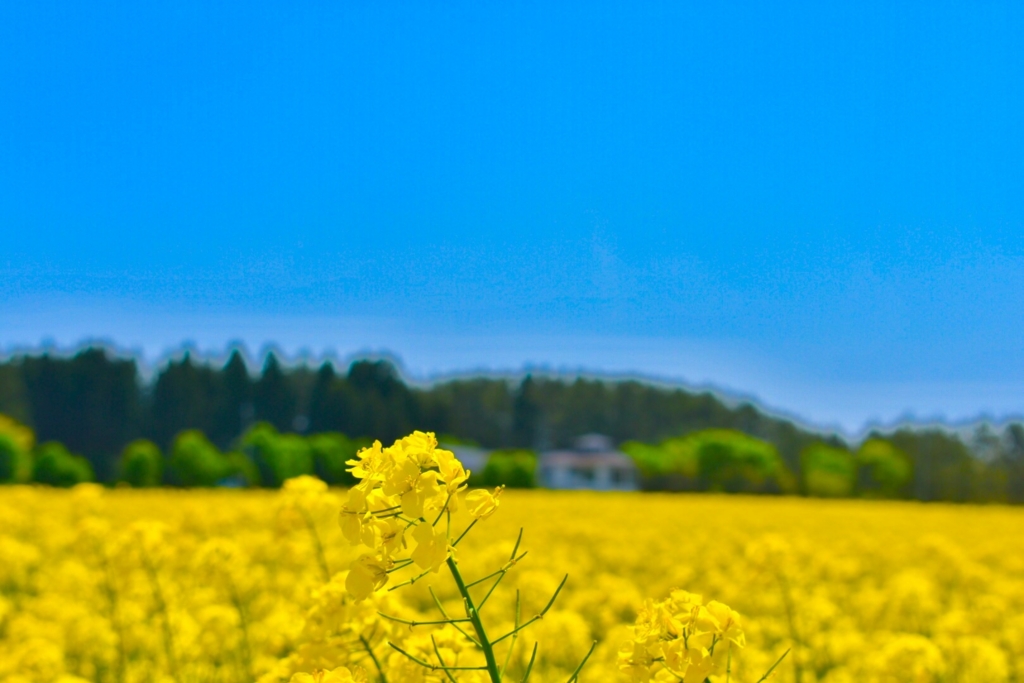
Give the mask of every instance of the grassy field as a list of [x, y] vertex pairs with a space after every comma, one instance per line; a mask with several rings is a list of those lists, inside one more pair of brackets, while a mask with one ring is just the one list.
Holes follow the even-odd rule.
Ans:
[[[1024, 681], [1024, 509], [728, 496], [507, 491], [498, 510], [458, 546], [457, 559], [465, 577], [484, 577], [507, 562], [520, 527], [525, 529], [520, 551], [529, 552], [491, 595], [483, 615], [492, 634], [513, 628], [517, 588], [524, 620], [541, 610], [566, 573], [569, 579], [550, 612], [521, 635], [508, 663], [509, 680], [519, 681], [534, 642], [540, 642], [532, 681], [565, 681], [596, 639], [597, 646], [579, 681], [630, 680], [617, 666], [618, 653], [644, 600], [663, 600], [676, 587], [723, 602], [741, 614], [747, 647], [733, 650], [729, 680], [754, 683], [786, 649], [792, 649], [775, 674], [779, 681]], [[360, 551], [343, 540], [337, 520], [346, 493], [337, 490], [298, 505], [286, 493], [258, 491], [104, 490], [89, 485], [68, 491], [11, 486], [0, 490], [0, 680], [9, 681], [248, 681], [287, 681], [294, 673], [343, 666], [371, 681], [379, 676], [365, 643], [393, 682], [449, 680], [442, 671], [425, 671], [388, 646], [388, 640], [415, 651], [432, 632], [448, 657], [462, 657], [451, 626], [413, 627], [382, 619], [378, 610], [410, 620], [437, 619], [430, 587], [452, 615], [461, 611], [459, 596], [449, 576], [430, 574], [413, 585], [356, 603], [344, 590], [346, 570]], [[485, 679], [472, 672], [451, 672], [460, 683]], [[395, 572], [389, 587], [415, 574]], [[452, 524], [465, 527], [464, 510]], [[678, 680], [664, 671], [656, 679]]]

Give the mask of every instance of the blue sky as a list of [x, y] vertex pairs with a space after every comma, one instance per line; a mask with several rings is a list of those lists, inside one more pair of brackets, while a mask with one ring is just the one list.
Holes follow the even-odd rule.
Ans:
[[391, 351], [415, 377], [463, 370], [518, 370], [529, 364], [565, 370], [630, 372], [721, 387], [814, 422], [851, 429], [908, 415], [956, 419], [1024, 413], [1024, 106], [1024, 7], [1008, 3], [508, 3], [91, 3], [37, 2], [0, 5], [0, 347], [10, 350], [52, 341], [61, 347], [99, 338], [154, 359], [187, 341], [214, 352], [239, 339], [255, 352], [270, 342], [292, 353]]

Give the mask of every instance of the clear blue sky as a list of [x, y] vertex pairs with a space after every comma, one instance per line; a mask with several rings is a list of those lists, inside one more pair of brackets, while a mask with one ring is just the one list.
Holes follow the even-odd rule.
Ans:
[[857, 429], [868, 420], [914, 415], [956, 418], [1024, 412], [1024, 10], [1020, 3], [529, 3], [77, 3], [41, 2], [0, 4], [0, 344], [4, 349], [101, 337], [154, 358], [187, 340], [213, 351], [238, 338], [254, 351], [271, 341], [292, 352], [391, 350], [414, 376], [475, 368], [518, 369], [528, 364], [645, 374], [721, 386], [817, 422]]

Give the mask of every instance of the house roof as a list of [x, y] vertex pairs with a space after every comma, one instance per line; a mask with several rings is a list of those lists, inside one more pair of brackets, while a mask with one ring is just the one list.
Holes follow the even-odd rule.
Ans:
[[605, 435], [596, 433], [588, 433], [577, 437], [574, 441], [572, 450], [579, 452], [616, 452], [614, 448], [614, 444], [611, 438]]

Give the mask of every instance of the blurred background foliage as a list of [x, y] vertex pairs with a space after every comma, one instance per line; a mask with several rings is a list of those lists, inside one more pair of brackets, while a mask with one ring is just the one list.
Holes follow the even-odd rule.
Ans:
[[683, 436], [667, 439], [655, 445], [634, 441], [623, 443], [622, 450], [631, 456], [647, 479], [648, 487], [675, 490], [703, 490], [733, 492], [793, 492], [792, 476], [773, 444], [735, 430], [721, 429], [706, 429]]
[[100, 348], [87, 348], [69, 357], [50, 354], [13, 356], [0, 364], [0, 482], [43, 482], [58, 486], [93, 480], [137, 486], [278, 486], [289, 477], [310, 472], [337, 486], [353, 483], [344, 463], [375, 437], [388, 442], [418, 428], [443, 434], [445, 443], [470, 445], [492, 451], [487, 463], [473, 474], [475, 485], [535, 486], [538, 451], [568, 447], [585, 432], [606, 434], [637, 463], [645, 489], [737, 492], [832, 497], [911, 498], [923, 500], [1024, 502], [1024, 426], [1015, 422], [997, 429], [985, 424], [958, 432], [944, 428], [903, 428], [887, 433], [871, 433], [859, 445], [765, 413], [748, 403], [729, 404], [713, 394], [631, 380], [543, 377], [474, 377], [453, 379], [426, 386], [409, 385], [388, 360], [359, 360], [342, 369], [335, 364], [285, 366], [271, 351], [257, 370], [236, 350], [223, 362], [195, 359], [187, 351], [145, 377], [133, 358], [118, 357]]
[[505, 486], [509, 488], [531, 488], [536, 486], [537, 453], [526, 449], [499, 449], [490, 453], [487, 459], [486, 464], [479, 475], [471, 472], [470, 486], [488, 487]]
[[162, 455], [158, 447], [151, 441], [144, 439], [138, 439], [128, 444], [123, 451], [120, 462], [118, 479], [136, 488], [157, 486], [162, 483], [164, 467]]
[[39, 483], [62, 487], [69, 487], [76, 484], [93, 480], [94, 474], [91, 466], [85, 458], [71, 453], [60, 442], [50, 441], [40, 445], [35, 451], [32, 464], [33, 480]]

